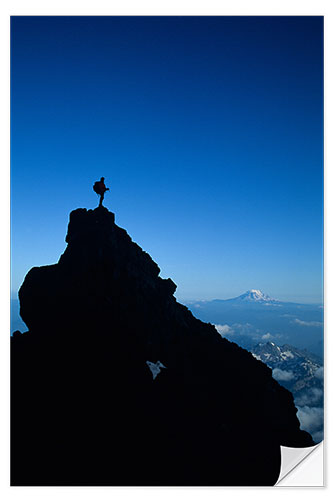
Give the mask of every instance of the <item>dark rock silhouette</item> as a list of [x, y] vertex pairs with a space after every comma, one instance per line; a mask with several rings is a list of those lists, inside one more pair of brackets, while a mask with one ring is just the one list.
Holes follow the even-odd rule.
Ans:
[[19, 330], [15, 330], [12, 335], [14, 337], [22, 335], [22, 332]]
[[21, 316], [30, 331], [12, 338], [11, 387], [11, 485], [273, 485], [278, 479], [280, 468], [280, 446], [304, 447], [314, 445], [311, 436], [300, 430], [292, 395], [272, 378], [270, 369], [246, 351], [221, 337], [212, 325], [201, 322], [172, 296], [177, 286], [169, 279], [160, 279], [158, 266], [114, 221], [114, 215], [102, 206], [94, 210], [78, 209], [71, 213], [66, 240], [68, 246], [57, 264], [34, 268], [29, 271], [19, 292]]

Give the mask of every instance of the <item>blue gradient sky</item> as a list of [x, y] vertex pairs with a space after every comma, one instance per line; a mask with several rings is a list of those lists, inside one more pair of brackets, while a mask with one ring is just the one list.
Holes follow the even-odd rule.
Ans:
[[177, 297], [182, 300], [234, 297], [251, 288], [258, 288], [279, 299], [303, 302], [322, 301], [323, 162], [323, 22], [321, 17], [81, 17], [13, 17], [11, 21], [11, 153], [12, 289], [14, 296], [31, 266], [55, 263], [65, 248], [65, 237], [69, 211], [79, 207], [95, 208], [98, 201], [92, 183], [103, 175], [111, 191], [106, 194], [105, 205], [116, 214], [116, 221], [159, 263], [162, 277], [171, 277], [178, 286]]

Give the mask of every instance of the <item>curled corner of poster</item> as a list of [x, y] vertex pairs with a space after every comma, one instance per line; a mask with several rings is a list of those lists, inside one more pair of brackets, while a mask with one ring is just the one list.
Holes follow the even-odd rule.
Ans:
[[324, 444], [322, 442], [312, 447], [304, 448], [292, 448], [281, 446], [281, 469], [279, 478], [275, 486], [282, 487], [296, 486], [301, 487], [307, 486], [320, 487], [324, 487]]

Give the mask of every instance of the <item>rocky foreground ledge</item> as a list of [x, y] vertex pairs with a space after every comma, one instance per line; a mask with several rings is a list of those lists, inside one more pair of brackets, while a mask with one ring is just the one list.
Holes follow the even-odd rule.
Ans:
[[274, 485], [280, 471], [280, 446], [305, 447], [314, 445], [311, 436], [300, 430], [292, 395], [274, 380], [270, 369], [243, 349], [221, 337], [212, 325], [201, 322], [173, 297], [176, 287], [171, 279], [161, 279], [157, 264], [115, 222], [115, 215], [102, 206], [94, 210], [78, 209], [71, 213], [66, 239], [67, 247], [57, 264], [34, 268], [29, 271], [19, 292], [21, 316], [30, 331], [12, 338], [11, 419], [11, 485], [165, 485]]

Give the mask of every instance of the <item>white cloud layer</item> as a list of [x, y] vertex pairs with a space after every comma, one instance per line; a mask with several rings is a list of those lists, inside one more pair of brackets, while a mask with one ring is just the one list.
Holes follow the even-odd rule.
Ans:
[[302, 395], [296, 397], [295, 400], [297, 406], [315, 406], [321, 403], [322, 402], [323, 394], [323, 390], [319, 388], [315, 387], [311, 387], [313, 388], [309, 388], [307, 392], [302, 394]]
[[233, 330], [232, 329], [228, 324], [220, 325], [221, 324], [218, 324], [214, 325], [216, 329], [221, 336], [223, 336], [227, 334], [231, 334]]
[[319, 379], [323, 379], [324, 377], [324, 369], [325, 368], [321, 367], [319, 368], [318, 368], [314, 374], [315, 377]]
[[297, 415], [299, 420], [301, 424], [301, 428], [313, 434], [319, 431], [322, 426], [323, 419], [324, 417], [324, 413], [323, 408], [315, 407], [304, 406], [302, 407], [298, 407], [298, 411]]
[[301, 326], [311, 326], [318, 327], [322, 326], [323, 323], [322, 322], [314, 321], [304, 321], [297, 318], [295, 320], [294, 318], [294, 323], [295, 323]]
[[273, 378], [278, 381], [289, 381], [293, 379], [294, 377], [294, 376], [293, 372], [279, 369], [280, 368], [275, 368], [272, 373]]

